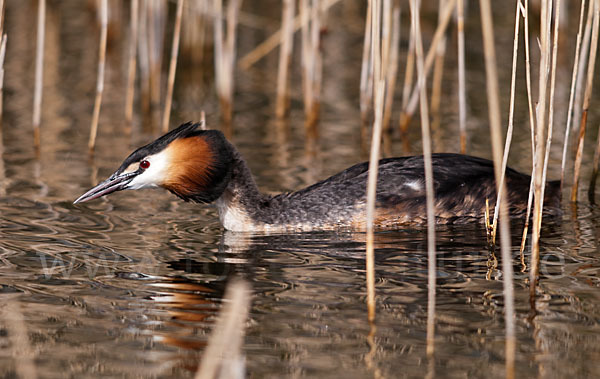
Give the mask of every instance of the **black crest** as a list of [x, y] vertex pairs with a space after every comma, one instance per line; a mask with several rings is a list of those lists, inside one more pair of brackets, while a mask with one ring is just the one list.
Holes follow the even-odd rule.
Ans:
[[127, 157], [119, 168], [116, 173], [117, 175], [121, 173], [134, 162], [138, 162], [150, 155], [155, 154], [161, 151], [170, 144], [170, 143], [179, 138], [185, 138], [195, 136], [200, 134], [204, 131], [198, 129], [201, 125], [197, 123], [188, 122], [181, 125], [175, 129], [169, 132], [150, 143], [137, 149]]

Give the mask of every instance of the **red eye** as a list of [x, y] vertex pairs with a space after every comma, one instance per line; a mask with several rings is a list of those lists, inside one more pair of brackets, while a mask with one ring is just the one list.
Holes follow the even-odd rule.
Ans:
[[150, 166], [150, 162], [146, 160], [142, 160], [140, 163], [140, 168], [144, 169], [148, 169]]

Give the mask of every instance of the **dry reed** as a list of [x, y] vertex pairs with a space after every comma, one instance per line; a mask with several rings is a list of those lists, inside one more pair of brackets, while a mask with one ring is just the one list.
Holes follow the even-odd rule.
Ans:
[[[428, 356], [432, 356], [435, 349], [435, 308], [436, 286], [436, 257], [435, 234], [435, 211], [432, 156], [429, 117], [426, 89], [426, 70], [424, 63], [419, 11], [420, 7], [419, 0], [410, 0], [411, 22], [415, 39], [415, 56], [417, 72], [417, 88], [419, 89], [421, 124], [422, 139], [425, 173], [427, 228], [428, 260], [428, 281], [427, 334], [427, 352]], [[453, 4], [455, 3], [451, 0], [448, 2]]]
[[526, 87], [528, 102], [528, 110], [530, 127], [531, 145], [532, 169], [526, 214], [522, 237], [520, 252], [522, 257], [524, 250], [529, 227], [531, 210], [533, 202], [534, 180], [534, 174], [536, 166], [535, 145], [535, 130], [536, 126], [535, 121], [535, 116], [533, 108], [531, 80], [531, 69], [529, 43], [529, 29], [528, 6], [528, 0], [525, 0], [525, 5], [519, 0], [518, 5], [522, 13], [524, 24], [524, 45], [525, 51], [526, 83]]
[[[582, 0], [581, 5], [579, 23], [576, 41], [576, 46], [573, 67], [569, 99], [564, 141], [561, 165], [561, 190], [563, 186], [567, 153], [568, 149], [571, 129], [573, 111], [575, 88], [577, 76], [577, 70], [579, 63], [582, 34], [583, 23], [586, 0]], [[591, 5], [589, 9], [592, 9]]]
[[382, 8], [380, 0], [369, 0], [371, 33], [370, 39], [371, 43], [371, 65], [373, 72], [375, 97], [374, 102], [374, 108], [375, 118], [373, 126], [368, 175], [367, 190], [366, 229], [367, 233], [366, 240], [366, 270], [367, 298], [368, 320], [372, 322], [375, 318], [375, 286], [374, 263], [374, 230], [373, 225], [374, 221], [375, 209], [376, 192], [382, 128], [382, 124], [385, 90], [384, 70], [382, 70], [381, 41], [381, 24]]
[[129, 50], [128, 73], [125, 109], [125, 118], [127, 126], [127, 130], [129, 130], [132, 123], [133, 115], [133, 107], [135, 87], [136, 66], [137, 56], [136, 52], [138, 40], [139, 0], [131, 0], [130, 19], [130, 33]]
[[518, 55], [520, 14], [519, 4], [518, 1], [515, 10], [515, 24], [514, 29], [513, 52], [510, 97], [509, 106], [508, 127], [506, 137], [502, 162], [501, 174], [499, 190], [497, 194], [492, 226], [492, 243], [495, 244], [496, 233], [497, 229], [497, 222], [499, 214], [499, 206], [503, 195], [506, 167], [512, 139], [514, 124], [514, 108], [516, 84], [516, 72]]
[[294, 25], [295, 3], [293, 0], [284, 0], [282, 10], [282, 18], [279, 63], [278, 67], [277, 84], [276, 111], [276, 116], [281, 119], [287, 114], [289, 106], [289, 70], [291, 61], [291, 57], [293, 49]]
[[147, 78], [149, 87], [150, 106], [155, 110], [159, 106], [161, 97], [162, 69], [164, 36], [165, 32], [166, 2], [162, 0], [147, 0], [147, 39], [148, 69], [149, 69]]
[[245, 378], [245, 370], [242, 350], [245, 325], [248, 316], [250, 304], [250, 287], [245, 281], [239, 279], [229, 282], [223, 303], [224, 305], [216, 322], [199, 366], [195, 376], [196, 379], [231, 378]]
[[541, 203], [542, 171], [540, 166], [543, 159], [543, 144], [545, 133], [546, 99], [549, 59], [550, 49], [548, 31], [549, 21], [551, 14], [547, 0], [541, 1], [540, 20], [540, 48], [539, 81], [538, 98], [536, 110], [536, 124], [535, 147], [534, 153], [535, 157], [532, 176], [534, 183], [534, 204], [532, 236], [532, 251], [530, 259], [530, 301], [533, 309], [535, 306], [535, 291], [537, 284], [539, 269], [539, 240], [541, 224], [541, 218], [542, 212]]
[[7, 34], [2, 34], [2, 38], [0, 40], [0, 128], [2, 127], [3, 111], [3, 93], [4, 73], [4, 63], [6, 51], [7, 38]]
[[547, 174], [547, 170], [553, 133], [554, 107], [554, 100], [556, 80], [556, 73], [557, 59], [559, 35], [560, 18], [561, 4], [561, 0], [555, 0], [556, 4], [552, 51], [551, 64], [550, 93], [549, 106], [548, 125], [546, 143], [545, 152], [542, 175], [541, 202], [541, 208], [543, 209], [545, 189]]
[[3, 309], [0, 311], [1, 317], [5, 323], [7, 328], [15, 359], [17, 377], [31, 379], [37, 378], [37, 371], [34, 360], [35, 354], [30, 342], [24, 316], [18, 301], [14, 299], [10, 299], [3, 304]]
[[584, 140], [586, 130], [587, 118], [592, 91], [598, 40], [599, 22], [600, 17], [599, 12], [600, 4], [600, 0], [594, 0], [594, 14], [592, 30], [592, 38], [589, 59], [587, 69], [587, 75], [586, 86], [582, 109], [582, 113], [579, 130], [579, 137], [575, 160], [573, 185], [571, 195], [571, 201], [576, 202], [581, 165], [583, 152]]
[[107, 0], [102, 0], [100, 4], [101, 18], [100, 16], [101, 27], [98, 62], [98, 70], [96, 92], [89, 140], [88, 145], [90, 153], [92, 153], [94, 149], [99, 119], [102, 97], [104, 86], [105, 65], [106, 55], [107, 35], [108, 13], [108, 7]]
[[3, 111], [3, 96], [4, 64], [6, 49], [7, 36], [4, 32], [4, 27], [5, 5], [4, 0], [0, 0], [0, 128], [2, 127]]
[[365, 28], [365, 32], [363, 48], [360, 82], [360, 104], [361, 120], [362, 122], [361, 127], [365, 130], [368, 122], [368, 116], [371, 106], [373, 91], [373, 71], [371, 55], [371, 39], [372, 35], [371, 26], [372, 19], [371, 15], [372, 11], [372, 1], [368, 1]]
[[[446, 50], [446, 37], [444, 36], [438, 45], [435, 54], [435, 58], [433, 71], [432, 84], [431, 101], [430, 112], [432, 116], [432, 127], [435, 131], [439, 126], [441, 121], [440, 107], [442, 94], [442, 85], [443, 73]], [[439, 10], [442, 10], [444, 5], [447, 0], [439, 0]], [[438, 12], [438, 23], [441, 22], [442, 13]]]
[[459, 107], [459, 120], [460, 142], [460, 152], [465, 155], [466, 151], [466, 96], [465, 53], [464, 22], [464, 0], [458, 0], [456, 5], [457, 9], [457, 30], [458, 68], [458, 85]]
[[401, 111], [399, 123], [400, 132], [405, 133], [407, 128], [410, 121], [407, 114], [407, 109], [411, 93], [411, 89], [413, 84], [414, 70], [414, 57], [415, 53], [413, 28], [411, 26], [409, 34], [409, 42], [405, 66], [404, 85], [403, 83], [402, 98]]
[[[501, 122], [499, 92], [494, 41], [494, 35], [492, 14], [490, 0], [480, 0], [482, 30], [486, 70], [487, 94], [494, 166], [497, 192], [501, 192], [503, 184], [500, 179], [502, 175], [502, 165]], [[503, 277], [503, 288], [505, 315], [505, 336], [506, 340], [505, 351], [506, 358], [505, 367], [507, 378], [514, 378], [514, 364], [516, 347], [513, 278], [510, 236], [510, 231], [506, 201], [500, 201], [500, 220], [501, 246]]]
[[588, 62], [588, 57], [589, 53], [592, 28], [592, 24], [594, 11], [593, 0], [588, 7], [588, 12], [582, 41], [581, 56], [577, 70], [577, 79], [575, 89], [575, 96], [573, 112], [573, 131], [577, 132], [580, 125], [582, 111], [583, 93], [586, 66]]
[[39, 0], [38, 5], [37, 32], [36, 58], [35, 65], [35, 83], [33, 109], [33, 121], [34, 143], [36, 150], [39, 150], [40, 146], [40, 134], [41, 114], [43, 79], [44, 44], [45, 38], [45, 24], [46, 0]]
[[166, 96], [162, 122], [162, 132], [165, 133], [169, 130], [169, 123], [172, 104], [173, 91], [179, 47], [183, 6], [184, 0], [177, 0], [177, 6], [176, 15], [174, 28], [172, 45], [168, 76], [167, 88], [167, 92]]
[[319, 50], [320, 40], [320, 27], [321, 23], [320, 0], [300, 0], [299, 5], [299, 11], [303, 26], [301, 31], [302, 39], [302, 80], [303, 96], [306, 124], [309, 129], [313, 129], [318, 120], [320, 104], [320, 96], [322, 69], [322, 61], [321, 54]]
[[387, 42], [384, 41], [384, 45], [388, 51], [385, 55], [384, 63], [388, 66], [385, 79], [386, 81], [386, 88], [383, 118], [382, 122], [383, 130], [389, 131], [396, 83], [398, 63], [398, 53], [400, 41], [400, 6], [398, 2], [391, 0], [383, 4], [388, 4], [387, 9], [383, 11], [389, 13], [383, 20], [387, 20], [384, 29], [384, 35], [387, 35]]
[[[281, 35], [282, 31], [280, 28], [264, 41], [258, 45], [251, 51], [241, 58], [238, 62], [238, 67], [243, 70], [247, 70], [248, 69], [278, 46], [281, 42]], [[341, 0], [326, 0], [321, 3], [321, 11], [325, 12], [332, 6]], [[294, 19], [293, 24], [294, 33], [302, 27], [301, 15], [297, 15]]]
[[[445, 6], [441, 12], [441, 20], [438, 24], [425, 59], [424, 67], [426, 75], [428, 75], [433, 65], [438, 45], [443, 39], [453, 11], [456, 5], [456, 0], [448, 0]], [[400, 129], [404, 131], [406, 130], [419, 102], [419, 90], [418, 85], [413, 88], [411, 96], [407, 104], [406, 109], [401, 116], [401, 120]]]
[[214, 27], [215, 63], [216, 87], [221, 107], [221, 114], [225, 123], [229, 125], [232, 119], [233, 100], [234, 78], [234, 65], [236, 50], [236, 34], [239, 11], [241, 7], [241, 0], [230, 0], [227, 6], [226, 15], [226, 34], [224, 37], [223, 24], [222, 0], [217, 0], [214, 4], [214, 14], [215, 12]]

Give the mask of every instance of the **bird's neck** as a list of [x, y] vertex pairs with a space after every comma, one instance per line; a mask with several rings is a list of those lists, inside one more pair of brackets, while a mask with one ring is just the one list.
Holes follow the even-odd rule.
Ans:
[[256, 230], [256, 222], [252, 216], [256, 214], [256, 210], [267, 202], [269, 196], [260, 193], [255, 181], [247, 164], [238, 152], [235, 151], [232, 164], [232, 168], [230, 180], [223, 193], [216, 201], [219, 217], [221, 222], [226, 229], [234, 231], [247, 231]]

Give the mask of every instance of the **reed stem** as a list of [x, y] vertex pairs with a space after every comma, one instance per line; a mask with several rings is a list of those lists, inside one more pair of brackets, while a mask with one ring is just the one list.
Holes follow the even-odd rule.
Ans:
[[368, 175], [367, 191], [366, 229], [367, 233], [366, 254], [367, 294], [367, 298], [368, 320], [372, 322], [375, 318], [375, 285], [374, 262], [374, 223], [376, 192], [382, 128], [382, 124], [385, 90], [385, 81], [381, 69], [381, 22], [382, 8], [381, 0], [369, 0], [371, 11], [371, 32], [371, 68], [373, 66], [375, 98], [374, 108], [375, 118], [373, 126]]
[[104, 87], [105, 64], [106, 56], [107, 35], [108, 15], [108, 7], [107, 0], [102, 0], [100, 4], [101, 18], [101, 29], [99, 50], [98, 63], [98, 71], [96, 93], [93, 113], [90, 134], [88, 145], [90, 153], [94, 151], [98, 125], [103, 91]]
[[283, 0], [281, 34], [281, 43], [278, 68], [277, 83], [276, 114], [277, 118], [283, 118], [287, 114], [289, 107], [289, 72], [291, 57], [293, 50], [294, 25], [295, 3], [293, 0]]
[[[582, 38], [582, 32], [586, 0], [581, 0], [580, 16], [579, 21], [578, 31], [576, 39], [576, 45], [570, 91], [566, 125], [561, 165], [561, 191], [564, 183], [564, 179], [566, 159], [569, 143], [573, 113], [574, 97], [576, 90], [575, 86], [577, 79], [577, 69], [579, 65], [580, 53]], [[591, 5], [589, 9], [592, 9]]]
[[173, 91], [175, 78], [177, 61], [179, 48], [183, 7], [184, 0], [177, 0], [177, 6], [176, 15], [174, 28], [172, 46], [168, 77], [167, 90], [162, 122], [162, 132], [165, 133], [169, 130], [169, 123], [172, 104]]
[[136, 55], [138, 36], [139, 4], [139, 0], [131, 0], [130, 19], [130, 38], [129, 51], [128, 74], [125, 108], [125, 117], [128, 131], [130, 129], [133, 118], [133, 106], [135, 90], [135, 84], [137, 53]]
[[46, 0], [38, 0], [38, 7], [37, 30], [36, 60], [35, 65], [35, 85], [34, 92], [33, 115], [34, 146], [38, 152], [39, 151], [40, 145], [40, 135], [41, 113], [43, 82], [44, 43], [45, 39], [45, 24]]
[[[502, 155], [500, 103], [494, 39], [493, 21], [490, 0], [480, 0], [482, 30], [484, 47], [487, 88], [487, 94], [489, 109], [490, 128], [497, 192], [502, 192], [502, 183], [500, 179], [502, 175], [501, 159]], [[500, 201], [499, 215], [502, 258], [504, 306], [505, 310], [505, 336], [506, 340], [505, 351], [506, 358], [505, 367], [507, 378], [514, 378], [514, 368], [516, 344], [515, 333], [515, 324], [513, 278], [512, 259], [510, 251], [510, 231], [507, 206], [505, 201]]]
[[[419, 0], [411, 0], [410, 3], [412, 28], [415, 38], [415, 54], [417, 73], [417, 87], [419, 90], [420, 104], [421, 126], [425, 173], [427, 221], [428, 265], [428, 303], [427, 312], [428, 316], [427, 321], [427, 354], [430, 358], [434, 353], [435, 349], [435, 318], [436, 276], [436, 257], [435, 234], [435, 210], [431, 143], [429, 117], [426, 89], [426, 68], [424, 67], [423, 48], [419, 11], [420, 7]], [[451, 0], [447, 3], [453, 3]]]
[[464, 0], [458, 0], [456, 5], [457, 9], [457, 26], [458, 34], [457, 32], [458, 44], [458, 76], [459, 98], [459, 119], [460, 141], [460, 152], [465, 155], [466, 151], [466, 99], [465, 50], [464, 25]]
[[582, 114], [580, 128], [578, 145], [575, 159], [574, 178], [571, 196], [571, 201], [576, 202], [581, 165], [583, 152], [584, 140], [586, 130], [587, 118], [592, 91], [595, 65], [597, 50], [600, 15], [600, 0], [594, 0], [594, 14], [592, 30], [592, 38], [589, 59], [587, 69], [587, 78], [582, 110]]
[[514, 108], [516, 85], [516, 73], [518, 53], [519, 37], [520, 11], [519, 6], [520, 0], [518, 0], [515, 9], [515, 24], [514, 29], [513, 52], [511, 82], [509, 109], [508, 125], [502, 161], [501, 176], [499, 190], [497, 194], [492, 226], [492, 243], [495, 244], [496, 233], [497, 229], [497, 222], [499, 214], [499, 207], [502, 197], [504, 186], [507, 163], [509, 153], [511, 144], [514, 125]]
[[[424, 68], [427, 76], [428, 75], [433, 65], [436, 52], [439, 44], [443, 39], [453, 11], [456, 5], [456, 0], [448, 0], [442, 11], [441, 20], [438, 24], [428, 51], [425, 60]], [[401, 130], [407, 130], [407, 125], [415, 111], [419, 101], [419, 90], [417, 86], [413, 90], [404, 115], [401, 115], [401, 119], [404, 124], [399, 125]]]

